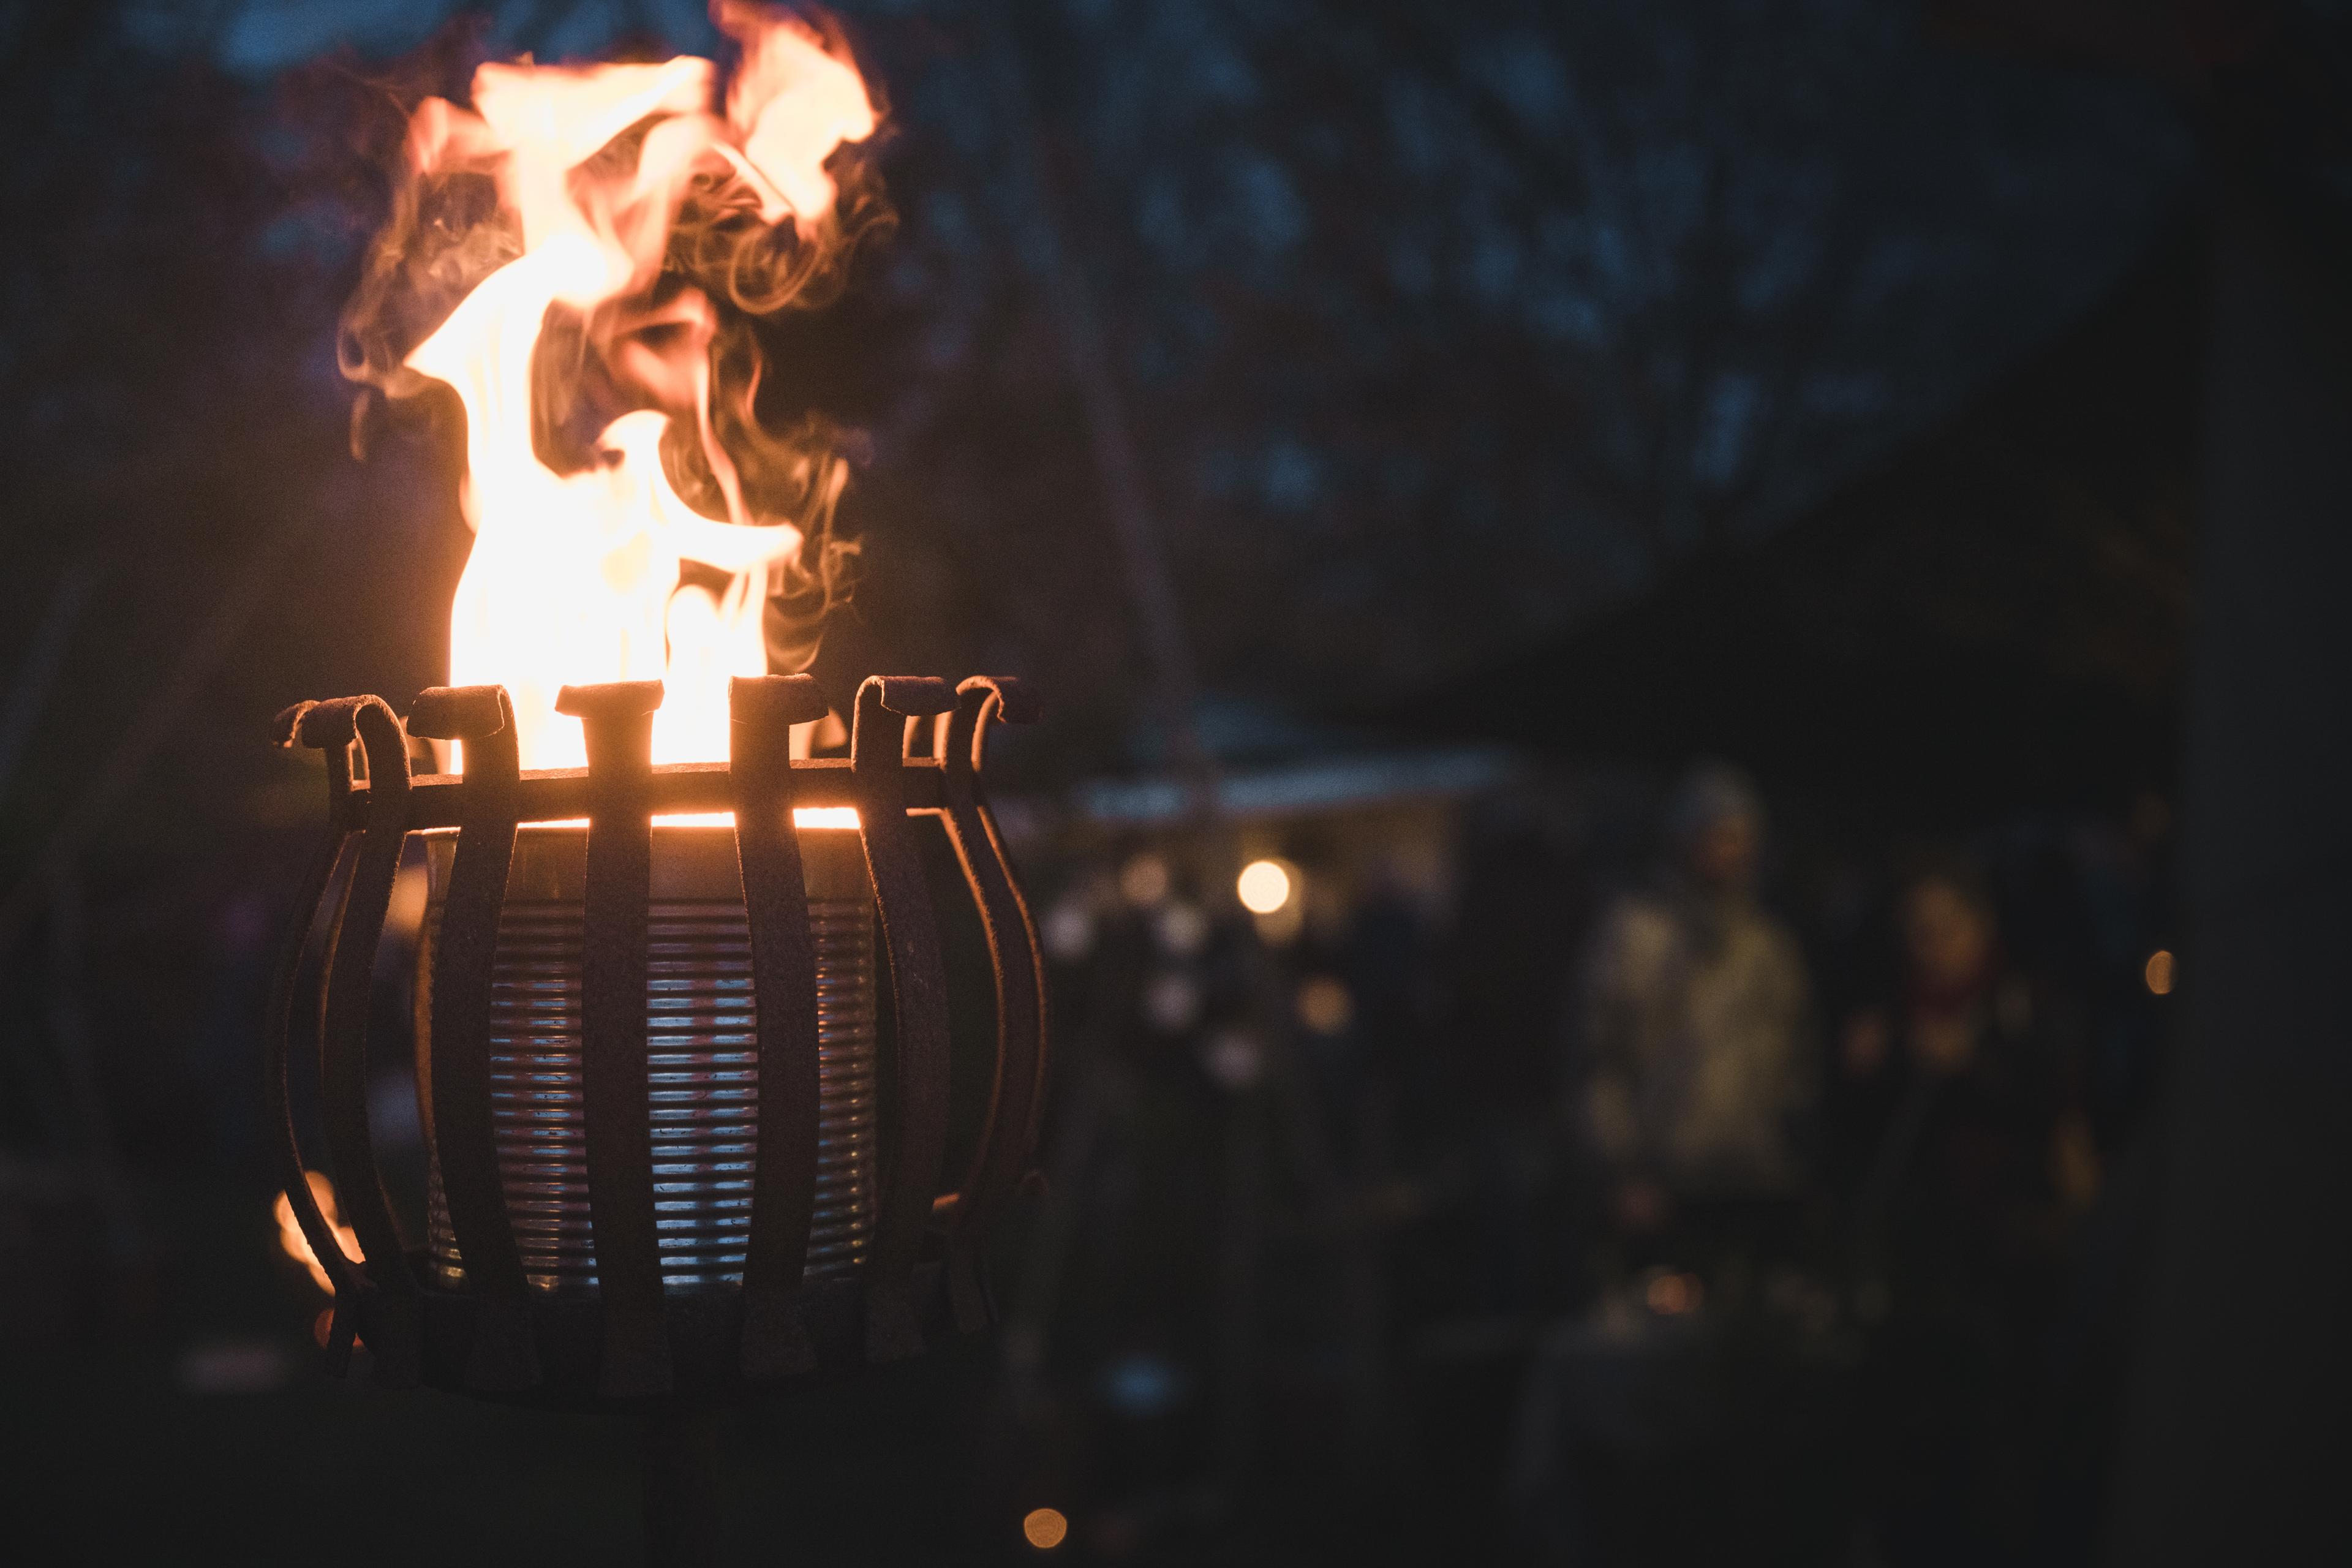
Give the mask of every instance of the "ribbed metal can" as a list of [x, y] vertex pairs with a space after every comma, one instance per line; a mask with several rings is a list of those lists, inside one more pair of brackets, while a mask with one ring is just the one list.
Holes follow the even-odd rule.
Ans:
[[[656, 824], [653, 835], [646, 996], [649, 1105], [657, 1235], [665, 1287], [674, 1294], [740, 1283], [749, 1236], [752, 1173], [757, 1152], [758, 1064], [750, 944], [731, 826]], [[548, 1294], [593, 1295], [597, 1279], [585, 1165], [581, 1029], [581, 976], [586, 827], [531, 825], [520, 830], [493, 960], [490, 1054], [494, 1131], [506, 1201], [529, 1283]], [[875, 907], [856, 832], [803, 827], [799, 834], [816, 958], [819, 1023], [819, 1152], [808, 1269], [811, 1279], [846, 1276], [862, 1266], [873, 1221], [877, 1091]], [[455, 833], [426, 833], [428, 894], [417, 972], [420, 1051], [427, 1049], [433, 959], [454, 851]], [[465, 1274], [444, 1201], [427, 1098], [427, 1240], [433, 1278], [445, 1288], [461, 1287]]]

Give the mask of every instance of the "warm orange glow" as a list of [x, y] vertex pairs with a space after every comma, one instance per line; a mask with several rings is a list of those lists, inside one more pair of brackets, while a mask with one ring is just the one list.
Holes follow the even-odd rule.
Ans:
[[[320, 1290], [332, 1294], [331, 1280], [313, 1253], [297, 1220], [289, 1199], [282, 1193], [276, 1198], [275, 1212], [281, 1247], [287, 1255], [305, 1264]], [[355, 1264], [361, 1261], [361, 1247], [354, 1232], [341, 1221], [332, 1184], [324, 1173], [312, 1170], [306, 1174], [312, 1196], [333, 1231], [338, 1245], [346, 1258]]]
[[1147, 851], [1131, 857], [1121, 868], [1118, 878], [1119, 891], [1129, 903], [1139, 909], [1155, 909], [1168, 900], [1172, 889], [1172, 878], [1166, 860], [1157, 854]]
[[1660, 1273], [1650, 1279], [1645, 1291], [1645, 1301], [1651, 1310], [1664, 1315], [1679, 1315], [1696, 1310], [1702, 1296], [1702, 1284], [1696, 1275], [1681, 1273]]
[[1290, 871], [1279, 861], [1260, 858], [1243, 868], [1236, 882], [1236, 895], [1245, 909], [1256, 915], [1271, 915], [1282, 910], [1293, 897], [1294, 884]]
[[1066, 1538], [1068, 1527], [1066, 1516], [1058, 1510], [1051, 1508], [1041, 1508], [1029, 1512], [1023, 1521], [1023, 1531], [1025, 1539], [1032, 1546], [1043, 1550], [1050, 1550], [1059, 1546]]
[[2149, 956], [2144, 967], [2144, 981], [2148, 991], [2155, 995], [2168, 995], [2175, 985], [2175, 957], [2169, 951], [2158, 949]]
[[1327, 1036], [1339, 1034], [1349, 1026], [1353, 1017], [1353, 998], [1349, 987], [1339, 979], [1328, 975], [1318, 975], [1302, 982], [1296, 996], [1297, 1011], [1302, 1024], [1315, 1033]]
[[[502, 209], [520, 235], [520, 253], [476, 285], [405, 363], [454, 388], [465, 406], [467, 465], [461, 503], [477, 537], [451, 608], [449, 682], [505, 684], [514, 700], [522, 764], [530, 769], [583, 765], [582, 728], [553, 711], [562, 684], [660, 679], [667, 691], [653, 727], [656, 762], [721, 761], [729, 752], [728, 678], [768, 671], [761, 617], [774, 575], [803, 544], [798, 526], [754, 515], [713, 422], [711, 345], [719, 322], [716, 305], [698, 289], [656, 287], [680, 205], [698, 181], [731, 192], [762, 224], [814, 229], [836, 195], [823, 163], [838, 145], [871, 135], [877, 119], [859, 75], [796, 19], [765, 7], [721, 0], [713, 17], [744, 49], [722, 107], [712, 62], [685, 56], [663, 63], [570, 67], [484, 64], [474, 77], [472, 109], [428, 99], [412, 121], [408, 152], [420, 174], [471, 169], [494, 173]], [[533, 359], [551, 307], [581, 311], [605, 352], [609, 368], [655, 402], [613, 418], [596, 443], [601, 463], [564, 475], [546, 466], [534, 446]], [[725, 521], [698, 515], [675, 489], [660, 452], [674, 418], [683, 420], [725, 500]], [[727, 574], [719, 589], [680, 583], [681, 562], [696, 562]], [[634, 157], [600, 157], [623, 132], [643, 132]]]
[[[856, 807], [794, 807], [793, 814], [794, 826], [800, 830], [856, 830], [861, 825]], [[732, 811], [701, 813], [656, 814], [651, 820], [656, 826], [734, 826], [735, 817]], [[530, 826], [557, 828], [588, 826], [591, 823], [587, 817], [552, 819]]]

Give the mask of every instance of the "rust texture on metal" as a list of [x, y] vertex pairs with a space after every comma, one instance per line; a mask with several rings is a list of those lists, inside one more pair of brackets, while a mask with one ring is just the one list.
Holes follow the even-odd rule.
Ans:
[[805, 880], [792, 813], [795, 798], [789, 752], [792, 725], [821, 720], [828, 707], [814, 679], [803, 675], [730, 680], [731, 766], [738, 791], [736, 812], [739, 862], [751, 944], [758, 1070], [758, 1152], [744, 1277], [745, 1312], [740, 1363], [745, 1376], [760, 1380], [814, 1370], [815, 1356], [795, 1300], [804, 1273], [818, 1179], [820, 1077], [818, 982]]
[[[871, 678], [858, 689], [849, 759], [791, 760], [790, 730], [826, 711], [814, 682], [803, 676], [732, 681], [732, 763], [653, 766], [649, 731], [662, 691], [655, 681], [565, 689], [557, 707], [584, 722], [587, 768], [521, 772], [510, 701], [501, 687], [437, 688], [419, 695], [409, 726], [373, 696], [297, 705], [277, 716], [272, 738], [325, 753], [328, 828], [304, 875], [265, 1017], [265, 1096], [289, 1205], [336, 1295], [327, 1365], [340, 1374], [362, 1337], [385, 1383], [425, 1382], [497, 1398], [578, 1406], [614, 1397], [720, 1394], [800, 1373], [919, 1354], [932, 1335], [983, 1326], [990, 1315], [977, 1259], [981, 1233], [1026, 1173], [1042, 1100], [1046, 1019], [1034, 925], [977, 780], [989, 729], [1031, 717], [1025, 692], [1013, 680]], [[750, 953], [757, 1128], [742, 1286], [665, 1295], [656, 1215], [648, 1069], [648, 950], [654, 816], [732, 812]], [[520, 824], [583, 818], [588, 821], [580, 994], [585, 1149], [597, 1290], [590, 1300], [551, 1298], [525, 1270], [503, 1178], [493, 1113], [492, 973]], [[866, 1262], [853, 1278], [808, 1274], [819, 1152], [819, 975], [809, 890], [792, 813], [806, 807], [854, 806], [886, 957], [891, 1041], [877, 1220]], [[365, 1120], [368, 995], [402, 847], [410, 832], [455, 829], [447, 896], [432, 930], [431, 994], [420, 999], [419, 1089], [463, 1278], [432, 1283], [395, 1229]], [[948, 1121], [949, 1001], [937, 921], [909, 816], [940, 818], [981, 920], [995, 975], [992, 1086], [972, 1163], [952, 1192], [940, 1194]], [[362, 1257], [346, 1258], [310, 1188], [289, 1087], [297, 1002], [313, 942], [323, 947], [320, 1073], [325, 1154]], [[410, 775], [410, 733], [466, 744], [463, 773]], [[928, 724], [932, 755], [913, 755], [912, 739]], [[353, 745], [366, 756], [366, 780], [354, 778]]]
[[943, 822], [980, 915], [993, 972], [996, 1004], [995, 1075], [974, 1154], [950, 1217], [948, 1278], [955, 1321], [965, 1331], [982, 1327], [991, 1316], [979, 1268], [978, 1242], [998, 1209], [1023, 1179], [1032, 1152], [1044, 1065], [1044, 972], [1034, 924], [976, 781], [992, 722], [1026, 723], [1035, 717], [1025, 690], [1010, 679], [974, 678], [960, 686], [953, 711], [938, 716], [933, 752], [943, 766]]
[[555, 708], [583, 721], [591, 782], [581, 969], [582, 1045], [587, 1172], [598, 1283], [605, 1328], [600, 1390], [609, 1397], [667, 1394], [673, 1386], [664, 1311], [648, 1106], [646, 993], [648, 915], [651, 873], [651, 721], [663, 698], [658, 681], [562, 687]]
[[885, 1164], [877, 1223], [866, 1279], [866, 1349], [869, 1360], [890, 1361], [919, 1354], [925, 1347], [912, 1298], [913, 1272], [929, 1224], [944, 1152], [948, 1107], [948, 1016], [944, 967], [936, 922], [906, 815], [904, 720], [950, 711], [956, 700], [945, 682], [932, 679], [869, 677], [856, 697], [851, 742], [852, 772], [859, 791], [860, 830], [887, 951], [896, 1050], [887, 1124], [895, 1130], [896, 1151]]
[[405, 1263], [405, 1249], [381, 1182], [368, 1117], [368, 1027], [374, 963], [405, 836], [398, 822], [409, 779], [405, 733], [397, 716], [378, 698], [317, 704], [300, 721], [304, 735], [347, 747], [354, 732], [367, 762], [370, 797], [380, 808], [362, 837], [349, 880], [330, 965], [320, 1067], [321, 1117], [329, 1169], [348, 1221], [359, 1240], [371, 1289], [363, 1293], [362, 1332], [375, 1355], [378, 1381], [398, 1387], [415, 1384], [419, 1373], [417, 1286]]
[[530, 1389], [541, 1381], [525, 1275], [504, 1192], [494, 1125], [490, 1036], [494, 963], [499, 921], [518, 834], [519, 749], [511, 703], [502, 687], [430, 688], [413, 704], [409, 731], [425, 738], [463, 742], [466, 749], [465, 805], [446, 899], [434, 941], [426, 1049], [419, 1055], [420, 1097], [427, 1110], [450, 1223], [479, 1305], [465, 1382], [475, 1391]]
[[289, 1077], [293, 1007], [306, 950], [351, 839], [352, 779], [347, 734], [340, 742], [305, 731], [303, 721], [317, 704], [304, 701], [283, 710], [273, 722], [273, 739], [278, 746], [310, 745], [322, 750], [327, 786], [327, 833], [310, 862], [292, 905], [295, 912], [280, 948], [263, 1018], [264, 1095], [266, 1121], [277, 1140], [279, 1181], [300, 1230], [334, 1290], [334, 1308], [326, 1348], [328, 1371], [338, 1377], [347, 1370], [352, 1352], [363, 1277], [344, 1255], [310, 1188], [292, 1120]]
[[[736, 786], [727, 763], [671, 763], [654, 766], [655, 787], [663, 813], [714, 813], [732, 809]], [[530, 771], [520, 780], [519, 811], [525, 823], [578, 819], [589, 816], [592, 784], [588, 769]], [[855, 807], [861, 795], [848, 759], [826, 758], [793, 763], [797, 800], [805, 807]], [[427, 774], [412, 779], [406, 825], [412, 830], [460, 826], [463, 808], [462, 778], [457, 775]], [[934, 760], [925, 759], [908, 770], [903, 784], [908, 810], [938, 810], [941, 803], [940, 771]], [[346, 809], [363, 820], [370, 805], [366, 790], [359, 790]]]

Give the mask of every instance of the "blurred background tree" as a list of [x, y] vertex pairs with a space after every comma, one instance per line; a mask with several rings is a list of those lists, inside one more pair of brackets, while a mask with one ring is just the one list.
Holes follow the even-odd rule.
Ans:
[[[1029, 757], [1050, 770], [1116, 763], [1131, 737], [1146, 671], [1070, 353], [1073, 301], [1038, 258], [1056, 252], [1085, 292], [1203, 685], [1310, 710], [1372, 708], [1539, 640], [1695, 553], [1735, 549], [1936, 417], [2100, 291], [2182, 198], [2186, 140], [2156, 93], [1938, 51], [1909, 11], [1851, 1], [1555, 7], [1488, 0], [1450, 5], [872, 0], [843, 10], [893, 113], [879, 155], [902, 221], [834, 308], [785, 323], [765, 406], [780, 419], [817, 408], [866, 433], [848, 516], [868, 542], [851, 661], [1024, 671], [1045, 685], [1057, 724]], [[290, 0], [182, 8], [104, 0], [0, 11], [7, 132], [0, 482], [13, 531], [0, 725], [0, 915], [21, 939], [62, 868], [152, 909], [104, 925], [157, 962], [225, 900], [251, 899], [241, 835], [280, 831], [310, 812], [310, 776], [255, 743], [268, 713], [293, 697], [347, 689], [407, 695], [441, 673], [445, 606], [466, 552], [450, 429], [355, 424], [333, 363], [334, 318], [384, 200], [383, 159], [416, 92], [458, 89], [477, 58], [712, 48], [700, 4], [534, 0], [454, 22], [445, 7]], [[202, 865], [157, 868], [145, 825], [193, 813], [215, 828]]]
[[[873, 8], [868, 35], [903, 115], [894, 186], [908, 219], [877, 290], [914, 330], [868, 368], [894, 401], [876, 416], [890, 504], [876, 536], [876, 597], [908, 595], [907, 620], [962, 620], [1117, 707], [1126, 623], [1054, 324], [1063, 303], [1025, 281], [1019, 257], [1050, 221], [1104, 303], [1112, 356], [1209, 682], [1311, 704], [1361, 704], [1526, 645], [1685, 556], [1754, 536], [1940, 413], [2095, 295], [2142, 246], [2177, 192], [2186, 148], [2156, 96], [1952, 57], [1928, 45], [1910, 14], [1866, 5], [1231, 6], [1180, 3], [1011, 7], [1025, 93], [1005, 89], [990, 36], [1004, 7]], [[1021, 184], [1024, 135], [1044, 144], [1050, 219]]]

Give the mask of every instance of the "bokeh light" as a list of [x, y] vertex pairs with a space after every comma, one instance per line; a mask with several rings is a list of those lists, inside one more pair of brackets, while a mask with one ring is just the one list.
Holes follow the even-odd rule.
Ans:
[[1263, 916], [1276, 913], [1288, 904], [1294, 894], [1293, 877], [1282, 863], [1270, 859], [1259, 859], [1245, 865], [1236, 879], [1236, 893], [1244, 907], [1253, 913]]
[[1032, 1546], [1041, 1550], [1051, 1550], [1059, 1546], [1066, 1537], [1068, 1527], [1066, 1518], [1057, 1509], [1041, 1508], [1030, 1511], [1023, 1520], [1023, 1531], [1025, 1539]]
[[1305, 1027], [1318, 1035], [1330, 1036], [1343, 1032], [1353, 1019], [1353, 996], [1345, 983], [1331, 975], [1316, 975], [1302, 982], [1296, 996], [1297, 1014]]
[[1703, 1286], [1696, 1274], [1661, 1271], [1649, 1279], [1644, 1294], [1645, 1302], [1652, 1311], [1664, 1315], [1674, 1316], [1696, 1310], [1702, 1298]]
[[1145, 852], [1130, 858], [1120, 870], [1118, 880], [1121, 896], [1133, 907], [1147, 910], [1156, 908], [1168, 898], [1171, 888], [1171, 875], [1167, 862], [1156, 853]]

